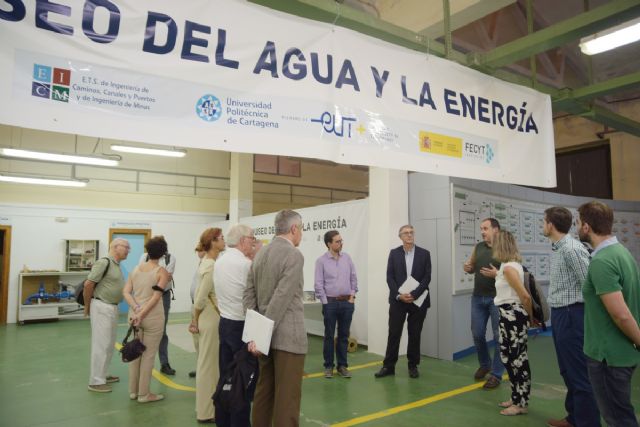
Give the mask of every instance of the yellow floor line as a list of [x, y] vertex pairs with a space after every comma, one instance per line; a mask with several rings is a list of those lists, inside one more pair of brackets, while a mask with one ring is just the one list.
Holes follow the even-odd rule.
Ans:
[[[355, 366], [349, 367], [349, 370], [352, 371], [356, 370], [375, 366], [383, 364], [381, 360], [376, 362], [372, 362]], [[324, 377], [324, 372], [319, 373], [307, 374], [303, 375], [303, 379], [313, 378]]]
[[[358, 417], [331, 425], [331, 427], [343, 427], [352, 426], [390, 416], [402, 412], [424, 406], [452, 397], [472, 391], [483, 387], [484, 383], [482, 382], [478, 382], [473, 384], [445, 392], [423, 399], [413, 402], [363, 416]], [[503, 377], [504, 380], [508, 380], [506, 373]]]
[[183, 391], [187, 391], [194, 392], [196, 391], [195, 387], [185, 386], [174, 382], [158, 371], [153, 369], [152, 373], [153, 377], [163, 384], [171, 388]]
[[[177, 384], [155, 369], [153, 369], [152, 372], [153, 377], [163, 384], [171, 388], [182, 391], [186, 391], [195, 392], [196, 390], [194, 387], [186, 386], [179, 384]], [[120, 343], [115, 343], [115, 348], [119, 351], [122, 346]]]
[[451, 397], [471, 391], [481, 388], [484, 384], [480, 382], [439, 394], [423, 399], [403, 405], [352, 419], [331, 425], [334, 427], [341, 427], [352, 426], [394, 415], [401, 412], [420, 407]]
[[[456, 389], [413, 402], [363, 416], [355, 418], [331, 425], [334, 427], [343, 427], [352, 426], [397, 414], [398, 413], [424, 406], [471, 391], [481, 388], [485, 383], [479, 382]], [[152, 372], [153, 377], [166, 386], [177, 390], [195, 392], [195, 387], [185, 386], [174, 382], [155, 369]], [[377, 361], [350, 367], [351, 371], [382, 365], [382, 361]], [[302, 379], [307, 379], [323, 377], [324, 373], [305, 374]], [[122, 347], [120, 343], [116, 343], [115, 346], [118, 351]], [[508, 379], [507, 375], [504, 375], [503, 379]]]

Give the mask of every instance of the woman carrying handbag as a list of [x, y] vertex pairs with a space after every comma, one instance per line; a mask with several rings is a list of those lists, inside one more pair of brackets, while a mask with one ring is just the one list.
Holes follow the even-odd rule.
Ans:
[[154, 237], [147, 242], [145, 246], [146, 251], [149, 255], [149, 260], [135, 268], [130, 275], [123, 291], [124, 298], [130, 306], [129, 315], [130, 323], [138, 329], [137, 336], [147, 348], [140, 357], [129, 363], [129, 387], [130, 399], [136, 400], [140, 403], [149, 403], [164, 399], [164, 395], [151, 393], [149, 389], [155, 357], [163, 334], [164, 324], [164, 312], [162, 304], [158, 304], [161, 299], [164, 288], [169, 280], [169, 273], [163, 268], [159, 266], [159, 260], [167, 251], [166, 241], [160, 237]]

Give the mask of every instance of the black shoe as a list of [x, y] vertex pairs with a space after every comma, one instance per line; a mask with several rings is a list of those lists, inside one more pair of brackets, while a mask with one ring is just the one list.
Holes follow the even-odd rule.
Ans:
[[167, 363], [168, 364], [163, 364], [160, 371], [164, 374], [169, 375], [175, 375], [176, 373], [176, 371], [175, 370], [171, 368], [171, 366]]
[[418, 378], [419, 376], [419, 372], [417, 367], [409, 367], [409, 377], [412, 378]]
[[213, 418], [209, 418], [211, 419], [203, 419], [205, 420], [198, 419], [197, 422], [203, 424], [213, 424], [215, 423], [215, 419]]
[[379, 371], [374, 374], [375, 377], [378, 378], [395, 375], [395, 370], [392, 368], [385, 367], [383, 366]]
[[196, 376], [196, 371], [192, 371], [188, 373], [188, 376], [191, 378], [195, 378]]

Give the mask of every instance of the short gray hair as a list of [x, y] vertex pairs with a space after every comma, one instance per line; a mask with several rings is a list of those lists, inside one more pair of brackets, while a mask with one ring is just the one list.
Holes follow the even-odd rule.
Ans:
[[398, 235], [400, 235], [401, 234], [403, 229], [407, 228], [411, 228], [409, 229], [414, 230], [414, 227], [410, 224], [405, 224], [399, 228]]
[[115, 239], [111, 241], [109, 248], [111, 250], [112, 250], [118, 245], [129, 245], [129, 241], [123, 238], [115, 238]]
[[242, 237], [246, 237], [250, 236], [253, 232], [252, 228], [246, 225], [242, 224], [236, 224], [230, 228], [226, 235], [226, 242], [227, 246], [231, 247], [235, 247], [239, 244]]
[[276, 215], [274, 224], [275, 226], [275, 235], [281, 235], [288, 234], [292, 226], [301, 223], [302, 221], [301, 215], [297, 212], [293, 210], [286, 209], [279, 211]]

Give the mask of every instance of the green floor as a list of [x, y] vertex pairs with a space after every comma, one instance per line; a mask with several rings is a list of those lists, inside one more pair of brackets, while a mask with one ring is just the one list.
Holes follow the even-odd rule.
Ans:
[[[155, 425], [196, 425], [194, 407], [194, 392], [180, 390], [153, 379], [152, 390], [166, 394], [166, 401], [145, 405], [129, 401], [126, 383], [127, 365], [114, 356], [111, 373], [122, 377], [123, 382], [115, 384], [113, 393], [101, 394], [86, 391], [89, 359], [89, 322], [84, 320], [66, 320], [59, 322], [0, 327], [0, 426], [66, 426], [117, 427]], [[417, 380], [409, 379], [405, 367], [405, 358], [399, 361], [396, 377], [374, 379], [373, 374], [380, 366], [381, 357], [361, 350], [348, 356], [354, 374], [352, 379], [335, 378], [328, 380], [319, 375], [322, 371], [321, 339], [311, 336], [305, 371], [310, 377], [304, 379], [301, 421], [302, 426], [343, 425], [389, 426], [494, 426], [508, 419], [498, 414], [497, 401], [509, 399], [509, 386], [506, 382], [497, 390], [463, 389], [474, 384], [472, 377], [477, 365], [474, 354], [454, 363], [424, 358], [420, 367], [421, 377]], [[509, 426], [544, 426], [546, 418], [563, 416], [564, 387], [558, 372], [551, 337], [540, 336], [530, 341], [530, 355], [533, 383], [529, 415], [509, 418]], [[187, 372], [194, 368], [194, 354], [170, 345], [170, 359], [178, 374], [169, 380], [180, 386], [195, 387], [195, 380], [188, 378]], [[640, 408], [639, 380], [635, 377], [633, 391], [635, 407]], [[173, 315], [171, 323], [187, 323], [186, 315]], [[118, 334], [119, 340], [124, 336], [125, 326], [121, 324]]]

